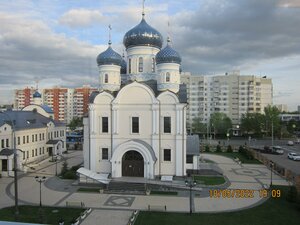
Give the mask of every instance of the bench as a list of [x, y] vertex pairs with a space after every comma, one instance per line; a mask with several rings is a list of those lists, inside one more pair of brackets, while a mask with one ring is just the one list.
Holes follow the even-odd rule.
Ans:
[[166, 205], [148, 205], [148, 211], [167, 211], [167, 209]]
[[66, 201], [66, 207], [73, 207], [84, 208], [85, 206], [86, 205], [82, 202], [72, 201]]

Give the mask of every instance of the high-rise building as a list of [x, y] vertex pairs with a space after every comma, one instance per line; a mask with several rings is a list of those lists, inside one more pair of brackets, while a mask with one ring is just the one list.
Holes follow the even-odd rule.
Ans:
[[272, 105], [272, 93], [273, 95], [272, 81], [270, 78], [254, 76], [255, 75], [240, 75], [239, 71], [235, 71], [222, 75], [206, 76], [202, 75], [196, 76], [189, 73], [182, 73], [181, 78], [181, 82], [187, 85], [188, 100], [189, 106], [187, 112], [188, 123], [192, 124], [194, 118], [199, 118], [203, 123], [207, 123], [209, 120], [211, 115], [216, 112], [221, 112], [226, 114], [232, 121], [233, 125], [238, 125], [243, 114], [250, 113], [264, 113], [264, 108], [268, 105]]
[[[72, 88], [56, 87], [52, 88], [48, 88], [41, 91], [41, 104], [45, 104], [49, 106], [53, 110], [54, 114], [54, 119], [68, 123], [75, 117], [81, 117], [88, 112], [88, 103], [90, 94], [98, 89], [88, 86], [82, 86], [84, 87]], [[33, 97], [32, 97], [36, 90], [36, 88], [28, 88], [15, 90], [14, 108], [20, 110], [25, 107], [31, 104], [35, 104]]]
[[36, 89], [32, 87], [25, 87], [27, 88], [15, 90], [14, 107], [16, 109], [20, 110], [25, 107], [31, 104], [33, 104], [33, 93], [34, 93]]
[[275, 105], [277, 109], [281, 112], [288, 112], [288, 106], [285, 104], [278, 104], [276, 105]]

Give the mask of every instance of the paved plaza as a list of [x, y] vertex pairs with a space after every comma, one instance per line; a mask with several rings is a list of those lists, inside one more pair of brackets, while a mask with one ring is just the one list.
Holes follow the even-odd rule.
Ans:
[[[149, 205], [162, 208], [172, 212], [189, 212], [189, 199], [188, 195], [183, 197], [175, 196], [120, 195], [112, 194], [88, 193], [76, 192], [77, 186], [72, 183], [75, 181], [61, 180], [55, 176], [55, 164], [46, 160], [44, 163], [36, 166], [35, 170], [30, 171], [26, 174], [20, 175], [18, 180], [19, 188], [19, 199], [20, 204], [39, 204], [39, 185], [34, 178], [37, 175], [42, 175], [47, 177], [46, 182], [42, 184], [42, 199], [43, 205], [56, 206], [65, 206], [67, 202], [83, 202], [86, 207], [90, 207], [94, 210], [85, 220], [83, 224], [93, 224], [93, 221], [97, 221], [97, 224], [107, 224], [108, 219], [113, 224], [126, 224], [134, 210], [147, 210]], [[199, 195], [194, 196], [192, 206], [194, 212], [215, 212], [234, 211], [255, 206], [266, 200], [259, 196], [259, 191], [270, 184], [270, 170], [263, 165], [259, 164], [239, 164], [233, 160], [225, 157], [212, 154], [202, 154], [202, 158], [215, 162], [222, 171], [227, 180], [226, 186], [228, 190], [235, 190], [244, 189], [252, 191], [254, 196], [248, 197], [218, 197], [210, 196], [209, 191], [216, 190], [216, 187], [209, 187], [203, 188]], [[14, 205], [14, 199], [13, 178], [0, 178], [0, 208]], [[69, 153], [66, 157], [69, 166], [76, 165], [82, 162], [82, 151], [74, 151]], [[273, 173], [273, 185], [288, 185], [288, 183], [280, 177]], [[56, 167], [60, 170], [62, 162]]]

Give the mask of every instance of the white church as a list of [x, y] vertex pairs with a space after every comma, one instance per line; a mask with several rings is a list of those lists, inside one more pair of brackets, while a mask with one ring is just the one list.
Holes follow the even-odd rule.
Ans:
[[105, 174], [110, 178], [129, 177], [143, 177], [149, 179], [158, 178], [162, 176], [186, 176], [186, 169], [197, 169], [199, 158], [199, 146], [187, 147], [193, 138], [187, 137], [186, 128], [186, 113], [187, 101], [185, 85], [180, 84], [180, 73], [181, 57], [172, 47], [169, 37], [166, 44], [163, 48], [163, 38], [161, 34], [147, 23], [143, 12], [141, 22], [125, 34], [123, 41], [126, 51], [126, 57], [120, 55], [112, 49], [112, 44], [109, 39], [108, 49], [98, 55], [97, 62], [99, 70], [100, 86], [99, 91], [92, 94], [90, 100], [88, 116], [84, 118], [84, 169], [79, 173], [87, 175], [88, 171], [95, 174]]

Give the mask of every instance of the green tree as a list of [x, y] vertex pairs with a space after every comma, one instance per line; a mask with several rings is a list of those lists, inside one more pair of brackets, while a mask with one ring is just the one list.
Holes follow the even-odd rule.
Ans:
[[232, 128], [232, 124], [231, 120], [225, 113], [221, 113], [217, 112], [218, 113], [214, 113], [211, 115], [210, 122], [211, 128], [212, 128], [215, 135], [226, 135], [228, 129]]
[[247, 113], [242, 115], [240, 129], [241, 127], [242, 133], [246, 134], [250, 134], [258, 137], [262, 135], [262, 131], [264, 124], [264, 115], [263, 115], [259, 113]]
[[197, 117], [195, 118], [193, 118], [192, 129], [193, 133], [206, 133], [207, 131], [207, 126], [204, 122], [203, 124], [201, 118]]
[[83, 118], [74, 117], [68, 125], [68, 126], [72, 131], [76, 129], [78, 127], [82, 127], [83, 125]]
[[272, 106], [268, 105], [268, 106], [264, 108], [264, 124], [265, 130], [267, 135], [270, 136], [272, 135], [272, 126], [273, 128], [273, 134], [279, 137], [280, 137], [281, 131], [280, 119], [279, 116], [280, 112], [276, 106]]

